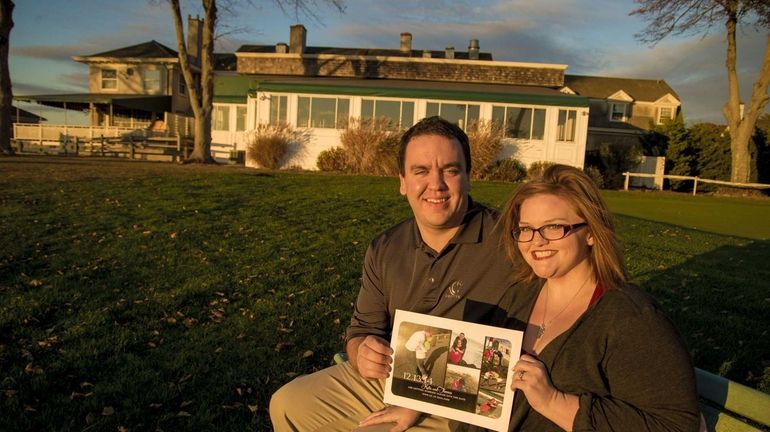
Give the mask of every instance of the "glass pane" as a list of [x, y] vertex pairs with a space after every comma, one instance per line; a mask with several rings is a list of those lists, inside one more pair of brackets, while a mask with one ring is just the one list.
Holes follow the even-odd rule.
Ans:
[[283, 123], [287, 123], [287, 108], [288, 96], [279, 96], [280, 105], [278, 113], [278, 122]]
[[505, 107], [499, 106], [493, 106], [492, 113], [492, 121], [497, 124], [500, 125], [504, 126], [505, 124]]
[[246, 118], [247, 108], [244, 106], [238, 106], [236, 109], [236, 131], [245, 131], [246, 127]]
[[440, 114], [444, 119], [459, 126], [459, 127], [463, 128], [465, 127], [466, 109], [466, 104], [442, 103], [441, 105]]
[[102, 69], [102, 78], [105, 79], [113, 79], [117, 78], [116, 70], [112, 69]]
[[311, 99], [310, 126], [316, 128], [334, 128], [336, 125], [336, 99], [332, 98], [314, 98]]
[[374, 115], [374, 101], [370, 99], [364, 99], [362, 100], [361, 111], [361, 118], [372, 118]]
[[337, 128], [346, 128], [348, 124], [350, 112], [349, 108], [350, 104], [349, 99], [341, 98], [337, 100], [336, 125]]
[[478, 121], [479, 117], [480, 107], [479, 105], [475, 105], [469, 104], [467, 107], [467, 124], [473, 124]]
[[297, 116], [297, 127], [310, 127], [310, 97], [298, 97]]
[[376, 101], [375, 110], [375, 114], [377, 118], [385, 118], [388, 120], [390, 128], [396, 128], [398, 127], [401, 115], [400, 110], [400, 105], [401, 105], [399, 101], [386, 101], [380, 100]]
[[507, 127], [506, 132], [506, 136], [522, 139], [530, 139], [530, 134], [532, 109], [528, 108], [508, 107], [507, 110], [507, 119], [506, 123]]
[[229, 106], [215, 106], [213, 114], [213, 129], [220, 131], [225, 131], [229, 130]]
[[117, 87], [117, 80], [113, 79], [107, 79], [102, 81], [102, 88], [107, 89], [116, 89]]
[[558, 127], [558, 141], [574, 141], [575, 126], [576, 114], [576, 110], [559, 110]]
[[145, 91], [150, 92], [159, 92], [161, 89], [161, 70], [146, 70], [144, 73], [144, 87]]
[[437, 103], [429, 103], [431, 102], [427, 103], [426, 112], [426, 117], [428, 117], [440, 115], [440, 105]]
[[414, 120], [414, 102], [402, 102], [401, 122], [400, 127], [403, 128], [408, 128], [413, 126]]
[[544, 140], [545, 121], [546, 109], [535, 109], [534, 114], [531, 139], [536, 140]]

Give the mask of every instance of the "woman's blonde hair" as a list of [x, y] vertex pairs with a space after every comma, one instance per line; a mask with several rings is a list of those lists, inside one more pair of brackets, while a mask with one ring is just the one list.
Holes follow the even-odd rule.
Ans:
[[589, 257], [591, 265], [598, 282], [606, 289], [612, 289], [624, 286], [628, 281], [629, 277], [615, 232], [612, 215], [601, 197], [598, 189], [590, 178], [579, 169], [564, 165], [554, 165], [545, 169], [540, 176], [520, 186], [512, 195], [506, 204], [501, 220], [504, 228], [502, 241], [508, 257], [514, 264], [516, 276], [530, 281], [535, 279], [536, 275], [524, 260], [515, 241], [510, 233], [519, 226], [521, 205], [527, 199], [540, 194], [555, 195], [567, 201], [581, 218], [586, 221], [595, 243], [590, 248]]

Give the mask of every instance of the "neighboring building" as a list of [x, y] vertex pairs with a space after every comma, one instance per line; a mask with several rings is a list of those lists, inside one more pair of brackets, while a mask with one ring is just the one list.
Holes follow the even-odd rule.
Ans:
[[491, 54], [480, 52], [478, 40], [471, 40], [468, 51], [461, 52], [449, 47], [442, 51], [412, 50], [412, 36], [408, 33], [401, 34], [399, 49], [332, 48], [307, 46], [305, 26], [297, 25], [291, 27], [290, 44], [262, 45], [245, 45], [236, 51], [237, 75], [219, 75], [217, 79], [213, 125], [213, 139], [235, 144], [238, 149], [246, 148], [246, 132], [261, 124], [284, 123], [308, 130], [307, 141], [287, 164], [314, 170], [319, 152], [339, 145], [339, 138], [350, 118], [387, 117], [395, 127], [407, 128], [425, 116], [440, 115], [463, 127], [477, 120], [499, 121], [505, 125], [506, 135], [503, 157], [515, 157], [528, 164], [542, 159], [582, 167], [584, 160], [588, 113], [588, 98], [558, 92], [563, 83], [566, 65], [493, 61]]
[[681, 102], [676, 92], [663, 80], [635, 79], [570, 75], [566, 75], [562, 92], [588, 97], [590, 101], [590, 108], [587, 147], [588, 151], [596, 150], [601, 143], [625, 145], [638, 143], [640, 135], [666, 120], [675, 118], [681, 109]]
[[[568, 65], [495, 61], [490, 53], [480, 52], [478, 40], [471, 39], [467, 51], [457, 51], [452, 46], [440, 51], [414, 50], [411, 33], [401, 33], [398, 49], [341, 48], [308, 46], [306, 27], [297, 24], [290, 29], [290, 44], [244, 45], [234, 53], [215, 54], [215, 92], [212, 120], [212, 148], [218, 158], [226, 158], [231, 150], [246, 151], [249, 132], [260, 125], [286, 123], [304, 131], [305, 140], [284, 165], [316, 170], [316, 160], [321, 151], [340, 145], [339, 137], [351, 118], [387, 117], [395, 128], [407, 128], [426, 116], [440, 115], [464, 128], [476, 121], [502, 122], [506, 134], [502, 157], [515, 157], [527, 164], [538, 161], [550, 161], [583, 167], [586, 146], [636, 136], [652, 122], [666, 115], [675, 116], [680, 104], [677, 95], [664, 83], [659, 87], [667, 91], [654, 93], [649, 84], [658, 81], [589, 77], [564, 76]], [[181, 133], [174, 116], [191, 114], [176, 51], [153, 40], [142, 44], [72, 59], [89, 65], [89, 94], [28, 96], [19, 99], [90, 111], [93, 125], [149, 127], [153, 120], [163, 120], [173, 133]], [[191, 64], [196, 65], [200, 56], [202, 20], [188, 17], [188, 45], [193, 53]]]

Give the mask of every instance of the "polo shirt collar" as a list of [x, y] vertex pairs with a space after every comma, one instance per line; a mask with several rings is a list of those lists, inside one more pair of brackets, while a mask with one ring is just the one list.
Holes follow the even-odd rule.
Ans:
[[[481, 241], [481, 236], [483, 225], [483, 217], [477, 217], [481, 212], [484, 207], [474, 202], [472, 198], [468, 195], [468, 208], [458, 231], [447, 245], [466, 243], [477, 243]], [[413, 218], [413, 243], [415, 248], [429, 248], [423, 241], [415, 218]]]

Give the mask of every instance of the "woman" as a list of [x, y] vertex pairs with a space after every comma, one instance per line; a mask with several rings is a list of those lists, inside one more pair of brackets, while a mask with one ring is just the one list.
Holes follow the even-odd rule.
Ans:
[[507, 203], [502, 220], [507, 234], [503, 241], [508, 255], [524, 279], [541, 281], [533, 295], [511, 293], [515, 303], [509, 308], [513, 322], [527, 323], [513, 326], [525, 331], [522, 357], [513, 367], [513, 388], [517, 391], [509, 430], [523, 431], [698, 431], [699, 416], [693, 368], [683, 342], [673, 326], [650, 296], [629, 284], [627, 271], [613, 228], [611, 215], [593, 182], [579, 169], [557, 164], [546, 169], [540, 178], [519, 187]]

